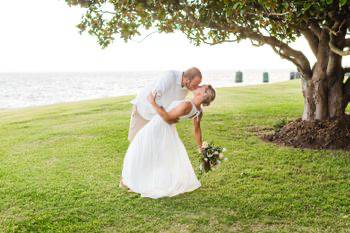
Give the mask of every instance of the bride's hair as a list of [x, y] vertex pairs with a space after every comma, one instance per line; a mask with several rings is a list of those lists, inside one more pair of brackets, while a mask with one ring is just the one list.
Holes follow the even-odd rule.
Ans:
[[216, 96], [216, 92], [214, 88], [210, 85], [208, 85], [208, 88], [205, 93], [205, 98], [202, 103], [204, 107], [205, 106], [209, 106], [212, 101], [214, 101], [214, 100]]

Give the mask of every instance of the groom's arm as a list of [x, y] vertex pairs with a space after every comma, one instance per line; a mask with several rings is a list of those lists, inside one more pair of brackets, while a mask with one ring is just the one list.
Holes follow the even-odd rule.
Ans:
[[149, 95], [148, 99], [152, 106], [156, 111], [163, 119], [165, 121], [169, 124], [172, 124], [177, 122], [180, 116], [186, 115], [187, 114], [191, 111], [192, 107], [192, 104], [188, 102], [180, 104], [176, 107], [170, 111], [168, 112], [161, 106], [158, 105], [155, 101], [155, 100], [154, 96], [150, 95]]

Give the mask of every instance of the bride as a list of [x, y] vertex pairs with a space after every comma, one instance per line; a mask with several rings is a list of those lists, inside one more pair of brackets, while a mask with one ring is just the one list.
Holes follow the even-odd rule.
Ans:
[[175, 124], [169, 124], [177, 119], [193, 119], [195, 141], [199, 148], [201, 148], [202, 142], [202, 135], [200, 125], [202, 114], [201, 106], [208, 106], [215, 98], [215, 90], [209, 85], [203, 85], [195, 90], [193, 100], [188, 100], [174, 101], [166, 110], [156, 104], [154, 95], [150, 95], [148, 99], [158, 114], [140, 130], [128, 148], [124, 161], [120, 186], [128, 188], [133, 192], [139, 193], [142, 197], [159, 198], [168, 196], [171, 197], [183, 193], [192, 191], [200, 187], [201, 185], [195, 174], [187, 153], [185, 148], [177, 133]]

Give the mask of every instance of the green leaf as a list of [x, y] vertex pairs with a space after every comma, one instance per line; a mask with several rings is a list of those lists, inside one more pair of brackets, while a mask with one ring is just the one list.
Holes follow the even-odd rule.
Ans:
[[347, 4], [348, 0], [340, 0], [339, 3], [340, 6], [343, 6]]
[[236, 2], [233, 6], [234, 9], [239, 9], [241, 5], [240, 2]]

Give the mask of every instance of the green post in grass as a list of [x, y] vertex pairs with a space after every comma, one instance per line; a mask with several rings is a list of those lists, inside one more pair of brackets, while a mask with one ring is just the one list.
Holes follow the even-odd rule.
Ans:
[[263, 81], [264, 83], [268, 83], [269, 81], [269, 73], [267, 72], [263, 72]]
[[296, 78], [296, 72], [290, 72], [290, 80], [292, 80]]
[[240, 83], [243, 82], [243, 72], [239, 71], [237, 71], [235, 77], [235, 81], [236, 83]]

